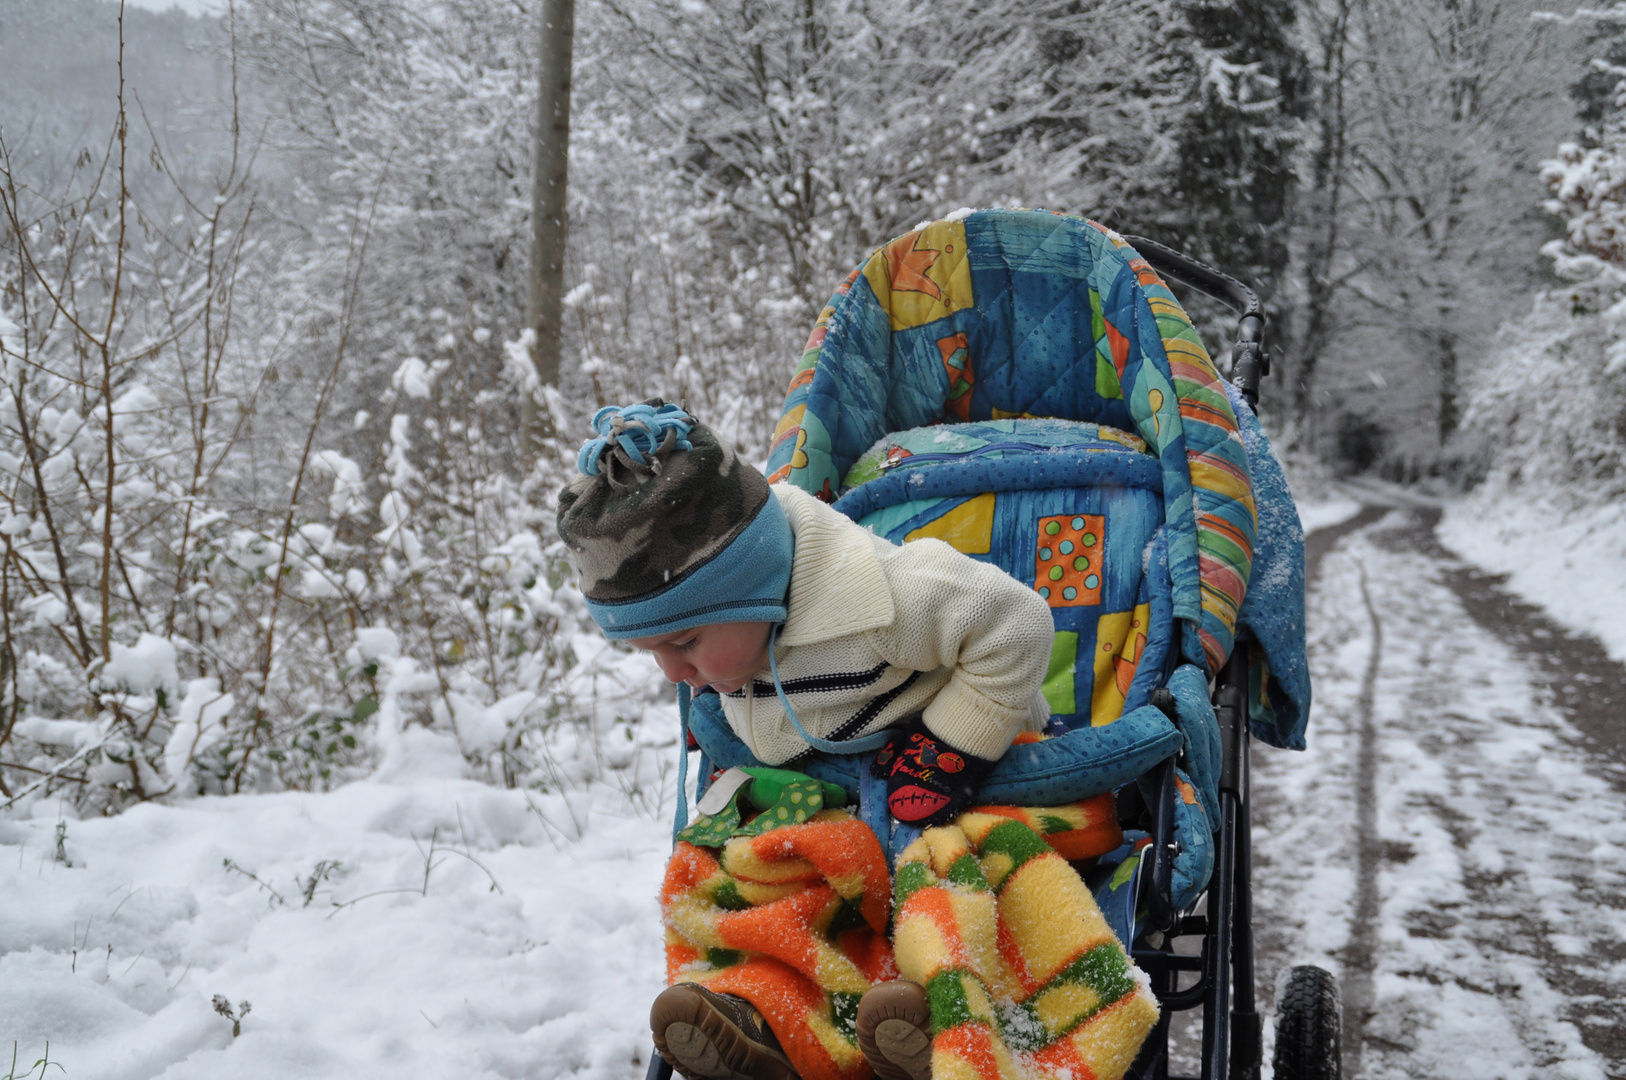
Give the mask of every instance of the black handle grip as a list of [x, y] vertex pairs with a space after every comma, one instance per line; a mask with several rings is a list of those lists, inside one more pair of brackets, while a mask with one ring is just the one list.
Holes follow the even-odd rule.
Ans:
[[1270, 357], [1264, 346], [1266, 315], [1257, 293], [1241, 281], [1212, 268], [1190, 256], [1145, 237], [1123, 234], [1122, 238], [1132, 246], [1159, 275], [1197, 290], [1225, 304], [1240, 316], [1232, 354], [1231, 379], [1250, 408], [1257, 409], [1260, 379], [1270, 372]]

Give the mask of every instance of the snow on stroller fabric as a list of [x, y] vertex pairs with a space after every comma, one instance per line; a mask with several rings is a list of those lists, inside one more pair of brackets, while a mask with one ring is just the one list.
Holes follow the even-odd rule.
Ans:
[[[1201, 687], [1231, 649], [1240, 612], [1259, 615], [1253, 731], [1274, 745], [1301, 745], [1309, 692], [1302, 648], [1302, 615], [1282, 617], [1303, 577], [1297, 517], [1257, 420], [1233, 403], [1182, 308], [1151, 268], [1113, 233], [1085, 220], [1038, 211], [995, 211], [931, 223], [884, 246], [848, 277], [819, 318], [790, 387], [769, 460], [770, 480], [800, 485], [895, 542], [933, 535], [1030, 583], [1050, 602], [1058, 631], [1044, 690], [1052, 710], [1048, 741], [1014, 745], [982, 786], [983, 799], [1009, 805], [1055, 805], [1111, 791], [1186, 745], [1181, 855], [1174, 870], [1177, 899], [1192, 900], [1208, 882], [1218, 766], [1217, 735], [1205, 692], [1178, 693], [1185, 681]], [[698, 698], [690, 721], [697, 741], [715, 767], [757, 764], [723, 719], [716, 698]], [[857, 759], [812, 753], [797, 766], [862, 800], [866, 778]], [[1248, 595], [1257, 531], [1250, 471], [1262, 474], [1273, 494], [1258, 551], [1265, 556], [1264, 593]], [[1178, 726], [1149, 704], [1152, 691], [1167, 684], [1176, 692]], [[899, 848], [911, 838], [882, 815], [871, 823]]]
[[[968, 853], [890, 821], [883, 782], [870, 777], [864, 757], [810, 752], [793, 768], [844, 789], [896, 865], [900, 962], [937, 939], [911, 889], [971, 878], [984, 829], [1011, 812], [1043, 836], [1046, 814], [1012, 808], [1056, 806], [1112, 792], [1183, 751], [1175, 777], [1172, 900], [1183, 909], [1204, 892], [1214, 865], [1222, 743], [1208, 685], [1240, 638], [1249, 650], [1251, 729], [1274, 746], [1300, 745], [1309, 702], [1303, 651], [1302, 534], [1278, 466], [1252, 413], [1220, 379], [1183, 310], [1149, 265], [1112, 232], [1080, 219], [1034, 211], [981, 211], [928, 224], [881, 248], [844, 282], [821, 314], [790, 388], [769, 461], [770, 481], [799, 485], [895, 543], [934, 536], [1031, 584], [1049, 603], [1057, 629], [1044, 690], [1052, 714], [1042, 741], [1019, 742], [998, 762], [979, 792], [989, 805], [963, 818]], [[965, 1033], [984, 1022], [1007, 1047], [1055, 1074], [1121, 1076], [1148, 1020], [1125, 1007], [1125, 1032], [1113, 1037], [1102, 987], [1091, 984], [1092, 1009], [1050, 1017], [1046, 994], [1071, 986], [1071, 975], [1005, 995], [1033, 1012], [1034, 1046], [1027, 1047], [1006, 1019], [981, 1017], [978, 988], [944, 968], [931, 993], [963, 990]], [[1090, 881], [1101, 916], [1126, 949], [1136, 940], [1142, 839], [1101, 855]], [[690, 731], [703, 752], [702, 783], [719, 767], [759, 765], [729, 728], [715, 695], [703, 694], [688, 713]], [[984, 1077], [1011, 1073], [968, 1041], [960, 1064]], [[1254, 504], [1256, 485], [1270, 497], [1262, 517]], [[717, 880], [708, 867], [690, 874], [696, 883]], [[1097, 1054], [1085, 1064], [1048, 1055]], [[1093, 1015], [1094, 1034], [1072, 1026]]]

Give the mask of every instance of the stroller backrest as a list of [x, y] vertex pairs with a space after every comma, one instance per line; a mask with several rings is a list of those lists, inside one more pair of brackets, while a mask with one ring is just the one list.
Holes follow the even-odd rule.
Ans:
[[868, 475], [850, 472], [868, 449], [890, 434], [947, 422], [980, 422], [1049, 417], [1091, 423], [1136, 435], [1154, 464], [1167, 557], [1171, 620], [1182, 621], [1178, 652], [1214, 671], [1230, 651], [1249, 576], [1257, 519], [1237, 419], [1216, 371], [1184, 311], [1155, 273], [1115, 233], [1081, 219], [1037, 211], [990, 210], [959, 215], [921, 227], [876, 251], [843, 283], [819, 317], [789, 389], [769, 459], [770, 481], [793, 483], [832, 502]]
[[1083, 725], [1102, 726], [1149, 702], [1152, 691], [1164, 684], [1176, 653], [1160, 468], [1137, 436], [1095, 424], [1047, 419], [1010, 419], [928, 427], [891, 435], [861, 457], [847, 475], [849, 491], [835, 507], [895, 543], [933, 536], [980, 560], [991, 562], [1034, 588], [1050, 606], [1057, 631], [1044, 686], [1054, 735]]

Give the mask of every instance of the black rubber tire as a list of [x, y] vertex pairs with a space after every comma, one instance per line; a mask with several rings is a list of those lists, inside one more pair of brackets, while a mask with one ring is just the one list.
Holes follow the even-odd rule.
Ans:
[[1341, 1080], [1341, 1008], [1336, 978], [1322, 968], [1305, 965], [1292, 968], [1285, 982], [1277, 1008], [1274, 1067], [1277, 1080]]

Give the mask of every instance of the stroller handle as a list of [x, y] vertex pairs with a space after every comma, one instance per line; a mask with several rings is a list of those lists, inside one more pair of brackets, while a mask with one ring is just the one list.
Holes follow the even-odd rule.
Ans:
[[1269, 355], [1264, 346], [1266, 316], [1262, 303], [1255, 291], [1239, 280], [1212, 268], [1185, 254], [1145, 237], [1123, 234], [1122, 238], [1134, 248], [1158, 274], [1199, 291], [1227, 305], [1240, 317], [1232, 357], [1231, 379], [1251, 408], [1257, 409], [1259, 381], [1270, 371]]

